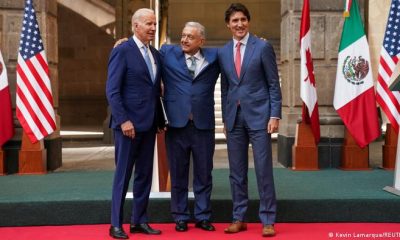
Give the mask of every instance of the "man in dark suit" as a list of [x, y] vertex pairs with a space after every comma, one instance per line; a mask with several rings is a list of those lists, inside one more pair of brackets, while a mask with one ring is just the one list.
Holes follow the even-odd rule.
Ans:
[[193, 155], [193, 187], [195, 199], [194, 214], [196, 222], [195, 227], [208, 231], [215, 231], [214, 226], [210, 223], [211, 212], [210, 199], [212, 187], [212, 180], [213, 158], [215, 143], [214, 89], [220, 72], [218, 63], [217, 48], [201, 48], [205, 41], [205, 28], [197, 22], [188, 22], [183, 29], [181, 39], [181, 45], [163, 45], [160, 51], [163, 63], [162, 75], [164, 86], [164, 91], [165, 106], [170, 123], [166, 135], [166, 143], [171, 179], [171, 211], [176, 224], [175, 230], [181, 232], [188, 230], [187, 222], [191, 219], [188, 207], [188, 186], [190, 155]]
[[229, 41], [219, 52], [219, 61], [221, 69], [221, 84], [223, 117], [227, 140], [228, 154], [230, 170], [230, 180], [233, 203], [233, 222], [224, 232], [229, 233], [234, 233], [246, 230], [247, 226], [244, 222], [248, 204], [247, 178], [248, 164], [248, 145], [252, 144], [257, 182], [260, 199], [259, 217], [263, 225], [262, 236], [275, 236], [274, 226], [276, 215], [276, 201], [272, 167], [271, 134], [278, 129], [281, 112], [281, 93], [275, 55], [273, 48], [269, 43], [249, 34], [250, 15], [248, 9], [240, 3], [231, 5], [225, 12], [225, 21], [233, 36], [233, 40]]
[[148, 219], [146, 214], [151, 186], [156, 129], [156, 105], [160, 95], [161, 68], [160, 70], [161, 61], [159, 53], [148, 43], [154, 39], [156, 27], [156, 18], [152, 9], [139, 9], [132, 15], [132, 28], [134, 35], [126, 42], [113, 49], [110, 56], [108, 70], [108, 78], [106, 86], [106, 94], [111, 110], [111, 118], [110, 127], [114, 129], [115, 147], [115, 159], [116, 167], [112, 191], [111, 224], [109, 232], [111, 237], [119, 239], [128, 239], [128, 235], [124, 231], [122, 227], [123, 221], [123, 207], [134, 164], [135, 168], [133, 187], [134, 201], [133, 199], [130, 233], [141, 232], [148, 234], [161, 234], [159, 230], [152, 229], [148, 224]]

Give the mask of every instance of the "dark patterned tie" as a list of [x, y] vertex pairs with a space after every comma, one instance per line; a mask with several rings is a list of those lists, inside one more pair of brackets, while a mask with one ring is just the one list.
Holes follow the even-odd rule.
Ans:
[[196, 63], [197, 65], [196, 61], [197, 61], [196, 57], [192, 56], [190, 57], [189, 58], [190, 62], [191, 60], [191, 65], [189, 67], [189, 72], [191, 75], [193, 79], [195, 77], [196, 65], [197, 67]]

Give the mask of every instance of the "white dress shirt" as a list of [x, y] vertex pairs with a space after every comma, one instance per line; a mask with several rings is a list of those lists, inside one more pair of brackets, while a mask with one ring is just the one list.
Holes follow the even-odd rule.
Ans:
[[[249, 33], [247, 33], [244, 38], [243, 38], [240, 40], [241, 44], [240, 48], [241, 58], [241, 63], [243, 63], [243, 59], [244, 57], [245, 51], [249, 37]], [[236, 51], [236, 46], [239, 41], [233, 38], [233, 55], [235, 59]]]
[[[192, 55], [196, 58], [196, 66], [195, 73], [194, 77], [195, 77], [200, 73], [202, 69], [208, 65], [208, 63], [204, 57], [201, 53], [200, 49], [196, 54]], [[189, 69], [192, 64], [191, 58], [190, 60], [191, 55], [185, 53], [186, 64]]]

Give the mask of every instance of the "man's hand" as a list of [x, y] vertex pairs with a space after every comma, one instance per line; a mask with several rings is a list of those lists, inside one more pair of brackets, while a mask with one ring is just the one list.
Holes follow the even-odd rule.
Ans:
[[128, 137], [132, 139], [134, 139], [135, 135], [135, 130], [132, 122], [128, 120], [128, 121], [125, 122], [121, 124], [121, 129], [123, 133], [123, 135]]
[[259, 37], [256, 35], [254, 35], [264, 41], [267, 41], [267, 39], [263, 37]]
[[268, 123], [267, 127], [267, 131], [270, 135], [271, 134], [278, 131], [279, 125], [279, 119], [273, 118], [271, 118]]
[[163, 127], [165, 128], [157, 128], [157, 132], [158, 134], [163, 133], [166, 131], [167, 131], [167, 127]]
[[115, 43], [113, 48], [117, 47], [119, 45], [124, 42], [128, 41], [128, 38], [124, 38], [117, 40], [116, 43]]

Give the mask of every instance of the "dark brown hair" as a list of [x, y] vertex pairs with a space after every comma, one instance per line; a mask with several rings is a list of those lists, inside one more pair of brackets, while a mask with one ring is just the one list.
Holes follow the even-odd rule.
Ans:
[[250, 20], [250, 14], [247, 8], [243, 4], [239, 3], [234, 3], [229, 6], [229, 7], [225, 12], [225, 22], [229, 24], [230, 16], [236, 12], [242, 12], [247, 18], [249, 22]]

